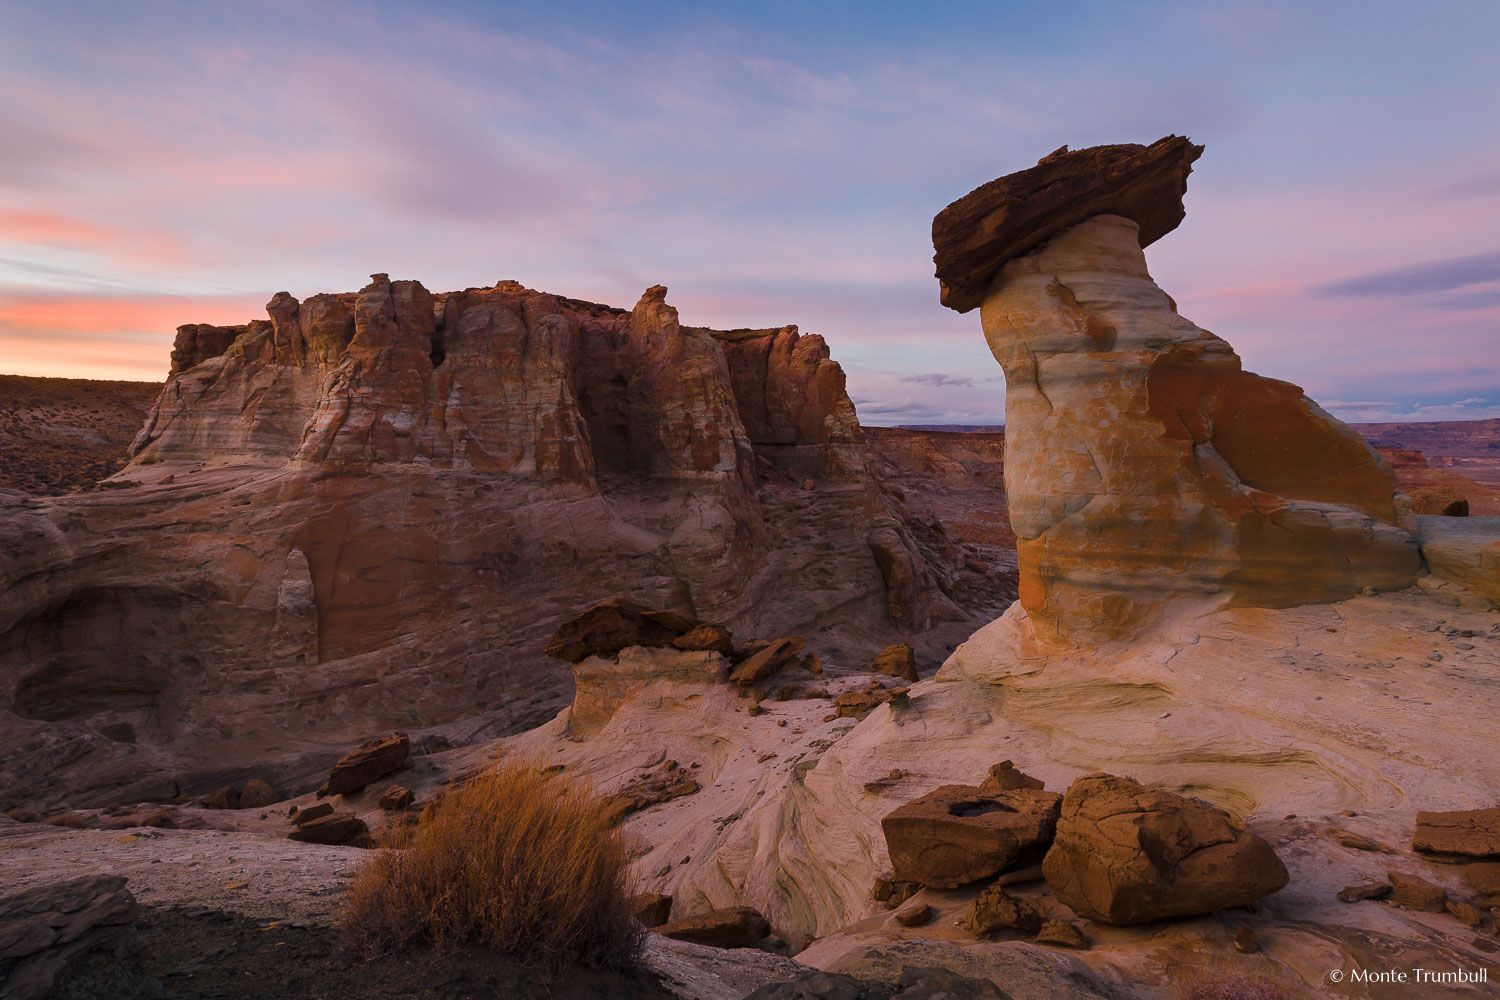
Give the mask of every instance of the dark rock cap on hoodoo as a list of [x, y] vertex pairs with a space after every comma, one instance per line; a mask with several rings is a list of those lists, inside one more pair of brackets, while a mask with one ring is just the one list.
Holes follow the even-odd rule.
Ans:
[[1029, 168], [989, 182], [949, 205], [935, 217], [932, 232], [941, 303], [962, 313], [979, 306], [999, 270], [1008, 261], [1032, 251], [1063, 230], [1096, 215], [1111, 214], [1129, 218], [1140, 226], [1140, 246], [1148, 246], [1178, 226], [1186, 214], [1182, 201], [1191, 167], [1205, 147], [1171, 134], [1147, 146], [1136, 144], [1101, 145], [1070, 152], [1065, 145]]

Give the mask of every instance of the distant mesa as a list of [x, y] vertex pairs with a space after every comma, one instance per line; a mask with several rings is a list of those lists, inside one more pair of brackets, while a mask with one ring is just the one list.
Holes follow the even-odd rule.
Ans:
[[1040, 633], [1055, 638], [1116, 639], [1134, 635], [1173, 601], [1276, 607], [1344, 599], [1367, 588], [1394, 589], [1413, 584], [1420, 568], [1415, 521], [1389, 466], [1364, 439], [1317, 406], [1295, 385], [1246, 373], [1229, 343], [1178, 315], [1174, 301], [1150, 279], [1142, 248], [1179, 224], [1187, 174], [1203, 148], [1172, 135], [1148, 146], [1107, 146], [1053, 154], [1034, 167], [989, 183], [945, 209], [933, 222], [943, 301], [962, 312], [979, 305], [987, 341], [1007, 374], [1005, 483], [1020, 565], [1020, 600]]

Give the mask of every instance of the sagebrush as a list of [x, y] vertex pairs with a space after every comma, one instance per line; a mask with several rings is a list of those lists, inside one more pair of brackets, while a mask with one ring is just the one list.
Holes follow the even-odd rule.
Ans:
[[415, 947], [432, 946], [444, 951], [465, 944], [485, 945], [519, 964], [550, 969], [576, 964], [609, 970], [634, 967], [647, 933], [631, 914], [632, 887], [627, 849], [621, 833], [587, 785], [524, 760], [498, 763], [441, 797], [399, 841], [390, 841], [361, 866], [352, 883], [343, 918], [343, 932], [351, 949], [366, 959]]

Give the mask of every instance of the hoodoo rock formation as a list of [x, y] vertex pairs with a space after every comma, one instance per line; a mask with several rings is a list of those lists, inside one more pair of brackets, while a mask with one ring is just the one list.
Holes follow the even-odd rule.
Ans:
[[878, 479], [838, 365], [821, 337], [786, 328], [721, 332], [683, 326], [658, 285], [628, 311], [533, 291], [513, 282], [443, 294], [379, 274], [357, 294], [273, 297], [264, 319], [233, 327], [180, 327], [169, 378], [111, 491], [44, 499], [0, 493], [0, 741], [19, 749], [0, 771], [0, 806], [39, 803], [85, 784], [107, 797], [200, 794], [255, 774], [298, 788], [350, 745], [377, 733], [468, 720], [466, 734], [505, 731], [542, 719], [568, 701], [569, 670], [540, 652], [557, 621], [603, 598], [625, 596], [749, 634], [800, 634], [822, 657], [857, 664], [900, 638], [933, 659], [1001, 608], [928, 533]]
[[963, 312], [979, 304], [986, 339], [1007, 374], [1005, 485], [1021, 570], [1020, 599], [1036, 628], [1054, 639], [1115, 639], [1134, 635], [1167, 601], [1191, 597], [1212, 604], [1277, 607], [1347, 598], [1367, 587], [1395, 590], [1413, 583], [1420, 565], [1415, 522], [1389, 467], [1365, 440], [1318, 407], [1294, 385], [1245, 372], [1229, 344], [1178, 314], [1172, 299], [1152, 281], [1141, 249], [1180, 223], [1187, 175], [1203, 148], [1171, 135], [1149, 146], [1123, 145], [1053, 153], [1033, 168], [989, 183], [944, 210], [933, 222], [937, 270], [947, 304]]

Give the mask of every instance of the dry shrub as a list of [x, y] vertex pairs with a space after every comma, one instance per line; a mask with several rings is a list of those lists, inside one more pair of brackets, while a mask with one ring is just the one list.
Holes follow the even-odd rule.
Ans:
[[361, 866], [352, 884], [343, 917], [345, 942], [364, 959], [428, 944], [445, 951], [466, 943], [486, 946], [523, 965], [552, 969], [578, 964], [611, 970], [634, 966], [647, 933], [633, 917], [629, 903], [632, 892], [627, 849], [619, 828], [611, 823], [591, 790], [579, 782], [525, 761], [499, 763], [446, 793], [438, 806], [425, 810], [419, 822]]
[[1173, 991], [1174, 1000], [1290, 1000], [1290, 994], [1269, 979], [1262, 976], [1226, 969], [1192, 969], [1178, 975]]

